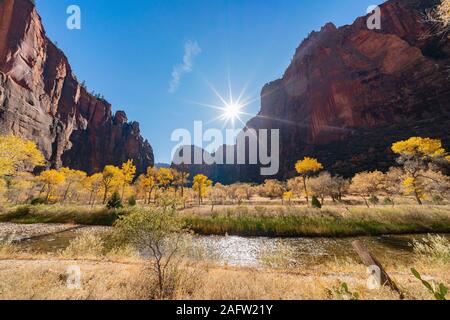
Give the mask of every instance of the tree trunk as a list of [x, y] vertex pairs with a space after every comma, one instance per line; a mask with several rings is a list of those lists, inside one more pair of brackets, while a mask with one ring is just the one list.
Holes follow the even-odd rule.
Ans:
[[106, 204], [108, 191], [109, 191], [108, 188], [105, 188], [103, 199], [103, 204]]
[[400, 295], [400, 299], [404, 300], [404, 295], [393, 280], [389, 276], [381, 264], [369, 251], [361, 241], [357, 240], [352, 243], [353, 247], [358, 254], [361, 259], [366, 266], [369, 267], [375, 266], [379, 268], [380, 272], [381, 272], [380, 277], [381, 282], [380, 285], [387, 286], [392, 290], [396, 292]]
[[91, 191], [90, 194], [88, 205], [91, 205], [92, 204], [92, 200], [93, 194], [95, 192]]
[[307, 204], [309, 205], [309, 198], [307, 190], [306, 180], [306, 176], [303, 176], [303, 182], [305, 195]]
[[365, 205], [368, 207], [366, 208], [370, 208], [369, 204], [367, 200], [364, 196], [362, 196], [363, 199], [365, 203]]
[[417, 190], [415, 189], [414, 188], [414, 193], [416, 200], [417, 201], [419, 205], [423, 205], [423, 203], [418, 194]]
[[125, 189], [125, 182], [122, 187], [121, 200], [123, 202], [124, 195]]
[[66, 189], [64, 194], [63, 201], [64, 202], [66, 201], [69, 191], [69, 190], [71, 186], [71, 184], [69, 184]]
[[51, 187], [49, 186], [48, 185], [48, 190], [46, 196], [46, 203], [48, 203], [50, 196], [51, 191]]

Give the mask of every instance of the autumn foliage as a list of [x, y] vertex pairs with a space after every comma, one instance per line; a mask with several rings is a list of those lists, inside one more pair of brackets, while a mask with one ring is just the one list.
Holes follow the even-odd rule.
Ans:
[[[168, 196], [175, 199], [185, 207], [189, 205], [203, 205], [207, 199], [213, 211], [216, 205], [227, 204], [240, 204], [262, 201], [272, 201], [287, 205], [299, 204], [302, 197], [306, 199], [309, 206], [311, 197], [322, 206], [326, 204], [326, 199], [330, 199], [334, 204], [345, 201], [352, 197], [368, 207], [379, 203], [394, 205], [402, 198], [412, 198], [419, 204], [426, 202], [442, 203], [449, 199], [450, 191], [450, 179], [445, 168], [450, 164], [450, 157], [439, 139], [416, 137], [394, 143], [391, 150], [397, 155], [397, 164], [387, 172], [375, 171], [358, 173], [349, 180], [326, 171], [318, 159], [306, 157], [295, 164], [295, 170], [298, 176], [285, 181], [269, 179], [259, 185], [240, 183], [229, 185], [215, 184], [207, 176], [200, 174], [190, 178], [188, 173], [171, 168], [161, 168], [149, 167], [142, 175], [136, 176], [136, 167], [131, 159], [119, 166], [108, 165], [100, 172], [89, 175], [82, 171], [69, 168], [42, 170], [47, 164], [37, 146], [32, 142], [12, 136], [0, 136], [0, 200], [15, 204], [31, 202], [36, 203], [62, 203], [86, 204], [92, 206], [99, 204], [105, 205], [114, 196], [122, 203], [142, 205], [152, 205], [158, 203], [159, 199]], [[34, 174], [35, 167], [40, 167], [40, 173]]]

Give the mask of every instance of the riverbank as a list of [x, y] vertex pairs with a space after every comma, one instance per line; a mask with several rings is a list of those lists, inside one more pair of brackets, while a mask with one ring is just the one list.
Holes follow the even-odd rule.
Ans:
[[[450, 206], [379, 206], [370, 208], [358, 206], [349, 207], [341, 206], [330, 206], [320, 210], [304, 206], [256, 206], [225, 206], [219, 207], [212, 211], [207, 207], [192, 208], [179, 211], [187, 227], [199, 235], [223, 235], [281, 237], [341, 237], [413, 234], [440, 233], [450, 233]], [[92, 208], [84, 206], [19, 206], [3, 210], [0, 214], [0, 222], [9, 222], [21, 224], [32, 224], [39, 223], [87, 225], [92, 226], [112, 226], [121, 215], [125, 215], [134, 210], [147, 210], [143, 208], [129, 208], [118, 210], [109, 210], [102, 207]]]
[[[195, 300], [207, 299], [212, 300], [259, 300], [263, 299], [284, 300], [316, 300], [345, 299], [334, 290], [345, 282], [351, 292], [357, 293], [360, 300], [398, 300], [399, 296], [385, 287], [370, 291], [367, 287], [367, 277], [366, 268], [359, 264], [339, 264], [323, 266], [308, 270], [280, 269], [242, 268], [212, 265], [205, 263], [197, 263], [182, 271], [182, 280], [176, 288], [172, 299]], [[40, 256], [18, 256], [14, 258], [0, 258], [0, 300], [6, 299], [99, 300], [109, 299], [114, 300], [142, 300], [151, 299], [149, 293], [152, 286], [152, 278], [147, 276], [144, 262], [135, 260], [65, 259]], [[413, 277], [407, 267], [389, 268], [389, 273], [405, 293], [407, 299], [434, 299], [419, 282]], [[424, 266], [418, 266], [418, 271], [428, 278], [433, 278], [450, 284], [450, 276], [447, 271], [448, 266]], [[81, 273], [81, 286], [77, 289], [67, 288], [68, 267], [79, 266]]]

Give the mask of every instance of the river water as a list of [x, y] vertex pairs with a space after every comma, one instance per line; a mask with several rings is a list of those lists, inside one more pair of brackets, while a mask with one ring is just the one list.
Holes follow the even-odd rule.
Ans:
[[[362, 237], [352, 238], [281, 238], [218, 236], [195, 236], [193, 242], [196, 247], [201, 249], [202, 256], [221, 264], [256, 267], [281, 260], [297, 265], [306, 267], [324, 263], [338, 259], [358, 259], [350, 243], [355, 240], [361, 240], [382, 262], [385, 260], [409, 263], [414, 259], [412, 244], [414, 240], [422, 240], [426, 235], [403, 235], [399, 236]], [[64, 232], [22, 242], [21, 246], [25, 249], [43, 253], [54, 253], [67, 247], [70, 242], [86, 230], [81, 229]], [[450, 239], [450, 235], [442, 235], [446, 237]], [[87, 230], [96, 230], [94, 227]]]

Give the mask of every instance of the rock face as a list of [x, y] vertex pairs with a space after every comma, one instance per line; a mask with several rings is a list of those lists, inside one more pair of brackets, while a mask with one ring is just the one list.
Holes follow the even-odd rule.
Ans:
[[[336, 28], [333, 24], [327, 24], [318, 32], [311, 33], [298, 48], [290, 65], [282, 78], [266, 85], [262, 91], [261, 112], [247, 124], [247, 128], [262, 129], [280, 129], [280, 172], [277, 178], [286, 178], [294, 175], [294, 163], [306, 156], [316, 157], [333, 173], [349, 176], [359, 171], [378, 169], [386, 169], [394, 163], [394, 156], [389, 148], [394, 141], [417, 135], [443, 139], [445, 146], [450, 147], [450, 39], [430, 35], [431, 26], [424, 22], [421, 14], [427, 9], [434, 7], [439, 1], [431, 0], [389, 0], [381, 6], [381, 30], [368, 30], [366, 17], [359, 18], [351, 25]], [[229, 168], [218, 166], [214, 177], [229, 182], [240, 180], [258, 181], [269, 178], [260, 176], [258, 168], [253, 166], [235, 166], [231, 173]]]
[[92, 95], [81, 85], [73, 74], [66, 56], [47, 37], [38, 14], [30, 0], [2, 0], [0, 4], [0, 132], [14, 134], [35, 141], [53, 167], [67, 166], [91, 173], [101, 171], [106, 164], [118, 165], [129, 159], [133, 159], [138, 168], [138, 172], [143, 172], [148, 166], [153, 165], [153, 152], [150, 144], [141, 137], [138, 122], [128, 123], [125, 113], [119, 110], [113, 117], [111, 105], [105, 100]]

